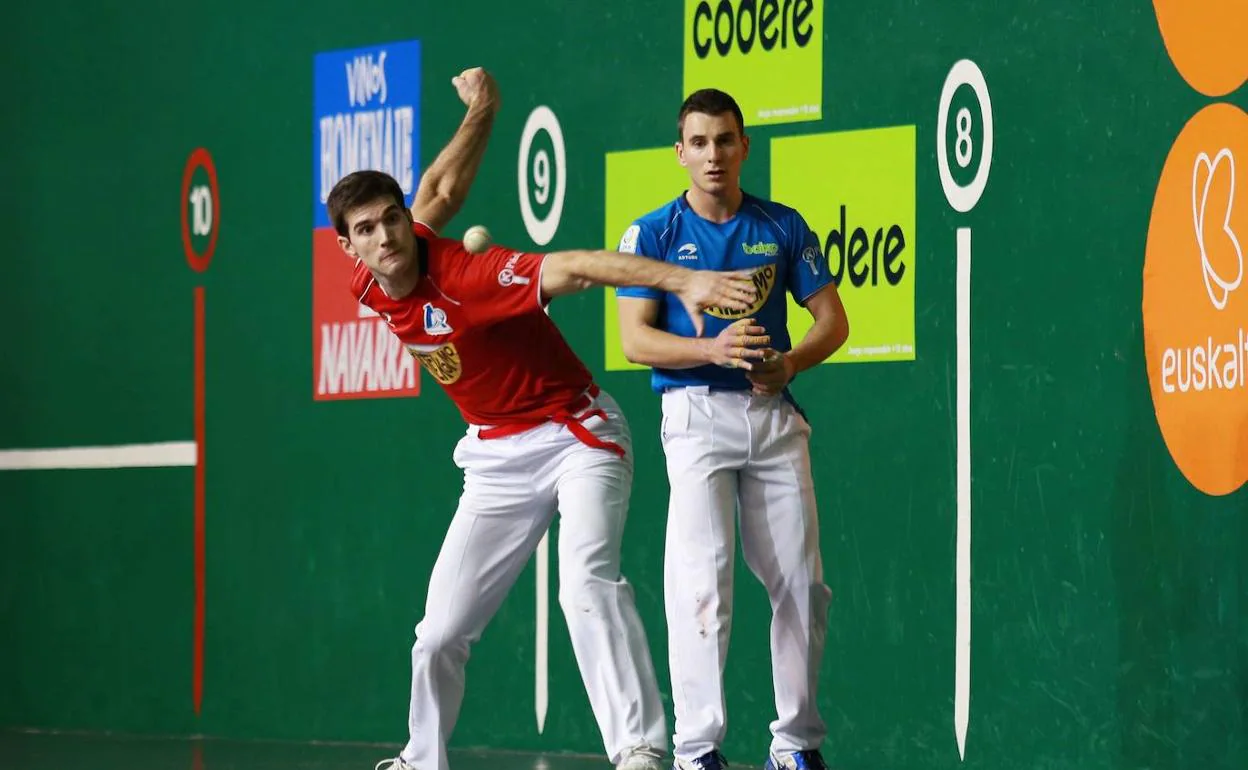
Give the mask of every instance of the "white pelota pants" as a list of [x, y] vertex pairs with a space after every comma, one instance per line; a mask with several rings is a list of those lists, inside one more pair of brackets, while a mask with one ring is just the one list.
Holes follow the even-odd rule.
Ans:
[[779, 397], [756, 396], [743, 392], [684, 388], [663, 394], [662, 436], [671, 488], [665, 558], [665, 598], [675, 718], [675, 756], [688, 760], [723, 745], [726, 720], [722, 680], [732, 619], [735, 515], [739, 516], [742, 550], [748, 566], [766, 588], [771, 604], [770, 646], [777, 718], [771, 725], [773, 753], [819, 748], [827, 732], [816, 705], [816, 687], [824, 646], [830, 591], [823, 581], [816, 510], [808, 446], [810, 426], [791, 404]]
[[658, 748], [665, 746], [666, 725], [649, 647], [629, 583], [620, 574], [620, 550], [632, 481], [632, 451], [628, 425], [613, 399], [603, 392], [596, 403], [610, 418], [591, 417], [582, 424], [601, 438], [624, 446], [626, 457], [580, 443], [565, 426], [549, 423], [511, 437], [480, 439], [474, 426], [458, 444], [453, 457], [465, 475], [465, 488], [432, 571], [424, 616], [417, 626], [412, 655], [412, 683], [409, 716], [409, 740], [400, 757], [418, 770], [448, 770], [446, 746], [456, 722], [465, 690], [465, 667], [470, 647], [481, 635], [559, 510], [561, 520], [558, 541], [559, 601], [568, 625], [574, 652], [610, 760], [617, 763], [628, 749], [645, 743]]

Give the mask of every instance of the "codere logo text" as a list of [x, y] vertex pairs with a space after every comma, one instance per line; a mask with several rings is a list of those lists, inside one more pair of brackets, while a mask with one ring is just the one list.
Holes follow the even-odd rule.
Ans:
[[906, 248], [905, 233], [899, 223], [880, 223], [871, 233], [868, 227], [857, 226], [850, 230], [847, 218], [847, 206], [843, 204], [839, 206], [840, 216], [839, 227], [834, 226], [827, 236], [824, 247], [833, 279], [841, 287], [846, 277], [853, 287], [879, 286], [882, 278], [886, 285], [897, 286], [904, 277], [906, 270], [903, 253]]
[[692, 28], [692, 43], [697, 56], [704, 59], [714, 52], [720, 56], [727, 56], [734, 48], [742, 54], [748, 54], [756, 44], [764, 51], [770, 51], [777, 47], [783, 49], [789, 46], [806, 47], [816, 31], [810, 16], [814, 9], [814, 0], [726, 0], [720, 0], [713, 10], [709, 0], [701, 0], [695, 7]]
[[814, 120], [821, 118], [824, 0], [686, 0], [684, 24], [684, 94], [711, 86], [732, 94], [741, 108], [747, 129], [759, 125]]

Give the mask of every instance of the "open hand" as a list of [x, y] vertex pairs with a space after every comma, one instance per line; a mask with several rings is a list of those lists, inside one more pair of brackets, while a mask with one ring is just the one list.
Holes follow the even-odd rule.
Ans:
[[744, 369], [748, 371], [762, 361], [765, 352], [762, 346], [768, 345], [771, 341], [765, 330], [754, 318], [746, 318], [735, 322], [724, 329], [715, 339], [710, 341], [710, 354], [711, 362], [722, 367]]
[[757, 290], [748, 271], [722, 272], [697, 270], [691, 271], [683, 288], [675, 292], [690, 315], [696, 335], [700, 337], [704, 330], [702, 311], [707, 308], [716, 307], [741, 311], [748, 310], [757, 297]]

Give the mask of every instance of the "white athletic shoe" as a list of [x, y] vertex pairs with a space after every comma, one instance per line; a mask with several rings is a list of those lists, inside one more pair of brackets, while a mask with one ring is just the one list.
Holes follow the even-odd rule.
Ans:
[[662, 752], [647, 745], [643, 745], [631, 749], [617, 767], [616, 770], [665, 770], [664, 757]]
[[401, 757], [397, 757], [391, 759], [383, 760], [376, 765], [374, 770], [416, 770], [415, 768], [403, 761]]

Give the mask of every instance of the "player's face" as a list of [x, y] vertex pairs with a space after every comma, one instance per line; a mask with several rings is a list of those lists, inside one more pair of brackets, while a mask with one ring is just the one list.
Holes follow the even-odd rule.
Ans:
[[742, 135], [734, 115], [730, 111], [716, 115], [694, 112], [685, 116], [681, 142], [677, 143], [677, 150], [680, 163], [688, 170], [692, 184], [707, 193], [713, 195], [734, 191], [740, 187], [740, 171], [742, 163], [748, 155], [749, 140]]
[[349, 238], [338, 237], [339, 243], [348, 254], [361, 260], [371, 272], [385, 276], [396, 276], [407, 270], [411, 265], [415, 254], [411, 220], [408, 211], [400, 206], [393, 199], [386, 197], [352, 209], [346, 216]]

